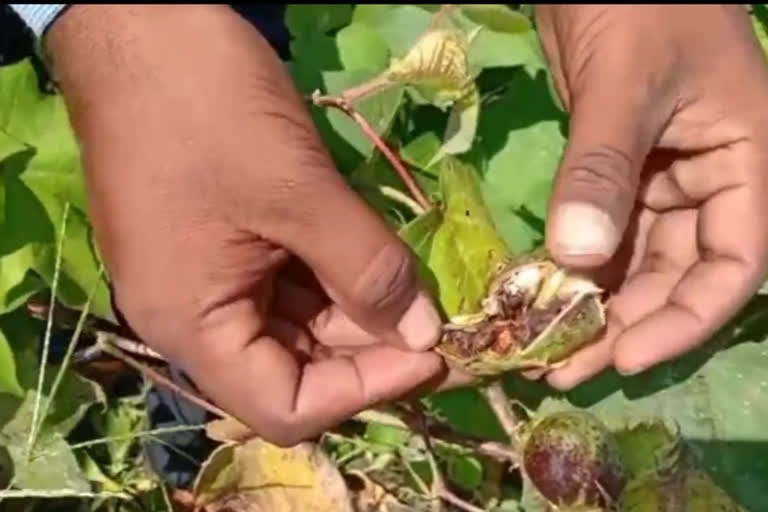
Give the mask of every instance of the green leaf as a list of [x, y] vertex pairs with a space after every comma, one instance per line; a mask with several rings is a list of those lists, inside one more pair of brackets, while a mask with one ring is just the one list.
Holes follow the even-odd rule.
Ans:
[[541, 234], [529, 217], [542, 222], [546, 219], [548, 202], [555, 174], [565, 146], [565, 138], [561, 130], [567, 117], [554, 104], [546, 86], [546, 77], [543, 71], [532, 77], [525, 69], [518, 69], [514, 74], [510, 87], [500, 98], [484, 106], [478, 127], [477, 140], [470, 154], [477, 167], [485, 169], [482, 187], [483, 195], [494, 222], [501, 235], [513, 251], [520, 252], [535, 248], [540, 240]]
[[299, 37], [313, 32], [322, 33], [326, 33], [344, 25], [351, 19], [352, 11], [352, 6], [349, 4], [289, 4], [286, 9], [285, 18], [285, 23], [291, 34], [295, 37]]
[[483, 466], [477, 458], [467, 455], [455, 454], [448, 458], [447, 471], [447, 475], [451, 481], [466, 491], [471, 491], [480, 487], [483, 482]]
[[532, 25], [527, 17], [503, 4], [461, 4], [460, 8], [462, 13], [474, 22], [479, 24], [493, 31], [508, 33], [524, 33], [532, 30]]
[[492, 410], [483, 396], [476, 388], [468, 387], [445, 391], [423, 398], [430, 411], [446, 420], [455, 430], [464, 433], [505, 443], [508, 439]]
[[372, 422], [366, 425], [365, 438], [369, 442], [393, 448], [397, 448], [406, 444], [412, 435], [408, 430], [388, 425]]
[[0, 257], [0, 315], [15, 309], [25, 303], [30, 296], [44, 288], [44, 284], [36, 274], [30, 271], [35, 265], [35, 252], [33, 246], [27, 245], [9, 254]]
[[475, 138], [480, 110], [479, 103], [479, 95], [475, 86], [469, 96], [463, 98], [454, 105], [450, 114], [444, 137], [444, 142], [437, 153], [428, 164], [428, 167], [436, 162], [445, 155], [454, 155], [463, 153], [467, 151], [471, 148]]
[[444, 220], [435, 233], [430, 255], [429, 266], [434, 273], [440, 286], [440, 302], [446, 312], [450, 316], [477, 312], [494, 270], [509, 254], [509, 250], [496, 231], [480, 192], [480, 180], [474, 168], [452, 157], [446, 157], [440, 164], [440, 181], [444, 205]]
[[0, 330], [0, 394], [5, 393], [19, 397], [23, 397], [24, 393], [18, 381], [16, 374], [16, 367], [12, 351], [3, 332]]
[[367, 24], [363, 23], [352, 23], [339, 31], [336, 36], [336, 41], [341, 62], [345, 69], [366, 69], [378, 72], [384, 70], [389, 63], [390, 53], [386, 42], [379, 33]]
[[[31, 244], [35, 255], [28, 261], [50, 286], [55, 258], [56, 227], [60, 222], [66, 202], [72, 203], [73, 210], [67, 230], [63, 254], [62, 275], [59, 298], [68, 306], [77, 307], [85, 301], [87, 290], [97, 283], [98, 261], [92, 243], [90, 227], [86, 217], [85, 189], [79, 151], [62, 97], [40, 93], [36, 72], [28, 59], [13, 65], [0, 67], [0, 90], [4, 93], [0, 98], [0, 131], [23, 144], [26, 149], [2, 160], [2, 179], [5, 197], [2, 230], [4, 236], [0, 244], [0, 255], [7, 255]], [[101, 283], [92, 303], [92, 313], [110, 319], [114, 319], [109, 298], [109, 291], [105, 283]], [[26, 274], [16, 267], [17, 279]]]
[[768, 55], [768, 8], [763, 4], [752, 4], [752, 12], [751, 16], [753, 28], [756, 36], [764, 52]]
[[543, 69], [546, 65], [537, 50], [538, 37], [534, 31], [512, 34], [495, 32], [487, 30], [481, 30], [473, 40], [470, 46], [468, 58], [472, 70], [496, 67], [505, 67], [526, 66], [530, 69]]
[[356, 21], [367, 23], [376, 29], [389, 46], [391, 52], [394, 57], [404, 57], [411, 48], [424, 33], [431, 24], [434, 14], [422, 8], [411, 5], [394, 6], [382, 5], [358, 5], [352, 18]]
[[6, 133], [4, 131], [0, 131], [0, 162], [11, 155], [26, 150], [25, 146], [18, 140], [10, 136]]
[[441, 141], [439, 137], [433, 132], [427, 131], [420, 134], [401, 149], [400, 156], [403, 161], [428, 173], [433, 176], [438, 175], [434, 161], [434, 157], [440, 149]]
[[[8, 450], [14, 465], [14, 487], [30, 490], [68, 490], [82, 492], [91, 491], [90, 486], [81, 471], [74, 456], [61, 431], [55, 428], [47, 428], [42, 430], [35, 449], [30, 457], [26, 457], [27, 439], [31, 429], [36, 393], [28, 390], [23, 401], [17, 402], [12, 418], [4, 424], [0, 432], [0, 444]], [[9, 404], [3, 404], [3, 408], [11, 406]]]
[[480, 193], [480, 181], [475, 168], [452, 157], [447, 157], [439, 162], [440, 182], [444, 206], [438, 213], [434, 210], [412, 222], [399, 233], [419, 256], [434, 277], [441, 305], [448, 316], [477, 312], [494, 270], [509, 254], [508, 248], [496, 232]]

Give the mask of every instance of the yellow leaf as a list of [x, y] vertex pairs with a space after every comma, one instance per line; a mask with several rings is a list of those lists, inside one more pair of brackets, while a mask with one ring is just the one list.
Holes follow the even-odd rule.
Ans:
[[260, 439], [253, 439], [243, 444], [227, 443], [218, 447], [203, 465], [194, 487], [196, 505], [213, 511], [226, 506], [238, 512], [276, 511], [285, 512], [352, 512], [351, 501], [343, 478], [319, 446], [309, 443], [303, 443], [290, 448], [281, 448]]
[[385, 75], [389, 81], [412, 85], [430, 102], [441, 108], [470, 95], [474, 89], [474, 81], [470, 73], [468, 60], [469, 38], [459, 30], [436, 29], [428, 31], [413, 47], [403, 59], [393, 59]]

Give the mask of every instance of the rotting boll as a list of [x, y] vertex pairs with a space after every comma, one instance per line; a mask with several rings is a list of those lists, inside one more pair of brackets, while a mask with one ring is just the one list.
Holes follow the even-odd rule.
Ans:
[[587, 411], [573, 410], [554, 413], [544, 416], [529, 426], [523, 436], [522, 460], [524, 473], [540, 495], [560, 512], [609, 511], [620, 509], [623, 490], [627, 483], [627, 477], [618, 445], [610, 431], [595, 417]]
[[605, 326], [605, 313], [601, 298], [602, 290], [589, 279], [571, 274], [554, 263], [545, 251], [537, 251], [501, 265], [489, 287], [478, 313], [453, 317], [444, 327], [443, 337], [436, 350], [451, 362], [470, 374], [477, 376], [494, 376], [507, 371], [554, 367], [578, 349], [595, 340]]

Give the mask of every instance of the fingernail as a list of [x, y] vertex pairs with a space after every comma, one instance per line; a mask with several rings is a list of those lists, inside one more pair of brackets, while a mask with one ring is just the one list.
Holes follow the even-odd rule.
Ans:
[[623, 368], [616, 368], [616, 370], [621, 376], [628, 377], [634, 376], [641, 373], [647, 369], [646, 367], [633, 367], [627, 368], [621, 367]]
[[554, 245], [561, 254], [574, 256], [589, 255], [604, 255], [611, 256], [618, 242], [618, 235], [616, 227], [610, 216], [604, 211], [589, 202], [567, 202], [558, 207], [555, 220]]
[[398, 330], [407, 346], [411, 349], [421, 351], [426, 350], [432, 347], [438, 342], [440, 335], [442, 322], [439, 314], [432, 302], [425, 292], [420, 291], [416, 296], [410, 306], [401, 319], [398, 325]]

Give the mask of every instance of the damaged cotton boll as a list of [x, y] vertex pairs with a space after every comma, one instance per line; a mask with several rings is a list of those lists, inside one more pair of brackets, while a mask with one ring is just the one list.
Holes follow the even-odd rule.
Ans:
[[611, 433], [600, 420], [586, 411], [574, 410], [554, 413], [540, 418], [524, 431], [522, 456], [525, 475], [532, 482], [538, 493], [558, 510], [571, 512], [600, 511], [612, 511], [620, 508], [622, 493], [628, 481], [618, 444]]
[[604, 307], [600, 298], [602, 290], [588, 279], [570, 274], [558, 266], [544, 253], [536, 252], [516, 261], [501, 266], [492, 282], [482, 303], [482, 310], [474, 314], [452, 317], [451, 322], [445, 325], [443, 337], [436, 350], [465, 371], [476, 376], [491, 376], [515, 369], [550, 368], [580, 348], [596, 339], [605, 325]]

